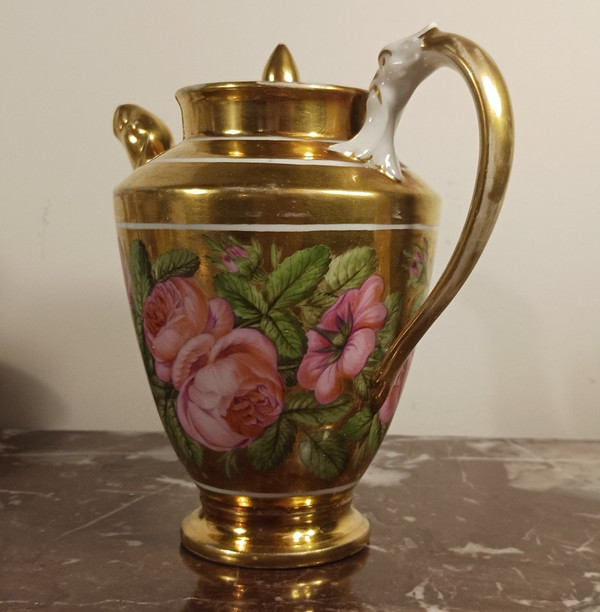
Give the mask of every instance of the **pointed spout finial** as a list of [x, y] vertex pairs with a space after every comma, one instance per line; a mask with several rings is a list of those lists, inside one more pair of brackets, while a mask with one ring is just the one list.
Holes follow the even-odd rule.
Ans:
[[283, 44], [279, 44], [272, 53], [263, 71], [262, 80], [270, 82], [298, 82], [300, 79], [298, 70], [294, 60], [288, 48]]

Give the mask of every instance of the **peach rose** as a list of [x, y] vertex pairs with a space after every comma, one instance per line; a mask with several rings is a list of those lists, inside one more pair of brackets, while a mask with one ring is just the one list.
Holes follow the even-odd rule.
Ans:
[[216, 451], [225, 451], [245, 446], [260, 436], [266, 427], [275, 422], [283, 409], [284, 388], [283, 381], [277, 370], [277, 356], [273, 343], [257, 330], [240, 328], [232, 331], [215, 342], [206, 354], [206, 346], [198, 340], [199, 368], [182, 384], [177, 403], [177, 415], [182, 426], [189, 436]]
[[[182, 348], [191, 340], [202, 334], [208, 334], [213, 341], [229, 332], [233, 327], [233, 313], [227, 302], [219, 298], [208, 300], [198, 285], [191, 278], [171, 277], [155, 286], [143, 305], [143, 327], [147, 345], [155, 361], [155, 370], [158, 377], [165, 382], [172, 380], [174, 362]], [[183, 382], [181, 374], [178, 378], [179, 383]]]

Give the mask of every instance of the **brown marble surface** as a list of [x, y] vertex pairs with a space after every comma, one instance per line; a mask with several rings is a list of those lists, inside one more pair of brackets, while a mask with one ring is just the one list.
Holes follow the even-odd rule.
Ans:
[[355, 505], [368, 516], [373, 526], [370, 547], [343, 562], [301, 570], [255, 570], [230, 568], [193, 558], [178, 548], [179, 521], [198, 504], [195, 491], [162, 434], [125, 434], [94, 432], [4, 432], [0, 438], [0, 612], [25, 610], [296, 611], [330, 612], [424, 610], [435, 612], [463, 610], [600, 610], [600, 442], [415, 438], [388, 437], [370, 469], [357, 489]]

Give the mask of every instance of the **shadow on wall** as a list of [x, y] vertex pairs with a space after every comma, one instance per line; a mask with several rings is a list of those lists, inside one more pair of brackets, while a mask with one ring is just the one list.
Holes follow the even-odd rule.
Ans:
[[66, 406], [59, 396], [49, 387], [44, 383], [37, 380], [28, 373], [9, 365], [0, 363], [0, 429], [27, 429], [31, 430], [51, 428], [61, 421], [61, 417], [66, 413]]

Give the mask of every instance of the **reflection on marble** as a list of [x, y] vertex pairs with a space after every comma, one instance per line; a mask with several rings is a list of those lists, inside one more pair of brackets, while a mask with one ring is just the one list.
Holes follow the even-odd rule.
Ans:
[[329, 565], [298, 570], [256, 570], [232, 568], [200, 560], [178, 549], [179, 520], [198, 504], [195, 490], [161, 434], [120, 434], [100, 432], [5, 432], [0, 439], [0, 611], [42, 610], [279, 611], [352, 612], [423, 610], [435, 612], [502, 610], [600, 610], [600, 442], [411, 438], [389, 437], [356, 492], [356, 506], [367, 515], [373, 526], [370, 546], [350, 559]]

